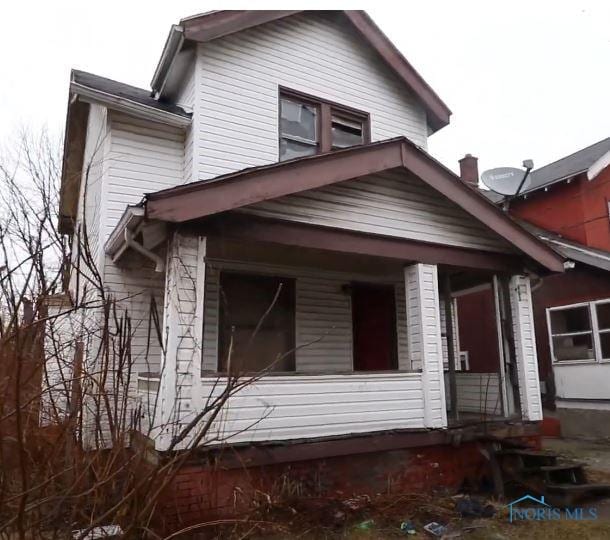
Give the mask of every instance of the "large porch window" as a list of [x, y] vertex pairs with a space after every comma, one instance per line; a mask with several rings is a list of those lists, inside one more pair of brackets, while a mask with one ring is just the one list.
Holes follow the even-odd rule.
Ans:
[[219, 370], [223, 372], [239, 373], [258, 372], [266, 369], [271, 372], [290, 372], [295, 370], [295, 321], [295, 288], [293, 279], [246, 274], [222, 272], [220, 278], [220, 325], [219, 348]]

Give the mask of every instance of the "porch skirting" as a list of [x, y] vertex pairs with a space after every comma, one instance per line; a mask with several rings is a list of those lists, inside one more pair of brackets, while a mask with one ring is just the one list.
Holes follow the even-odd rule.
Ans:
[[429, 491], [440, 488], [456, 491], [468, 484], [477, 485], [491, 480], [491, 472], [482, 451], [491, 437], [526, 444], [539, 449], [539, 424], [498, 422], [494, 424], [455, 427], [444, 430], [428, 430], [378, 433], [313, 441], [264, 444], [243, 444], [194, 456], [181, 467], [171, 485], [159, 515], [161, 528], [170, 530], [223, 517], [238, 517], [248, 510], [258, 494], [265, 494], [277, 501], [284, 497], [342, 497], [346, 499], [359, 495], [373, 496], [379, 493], [409, 493]]

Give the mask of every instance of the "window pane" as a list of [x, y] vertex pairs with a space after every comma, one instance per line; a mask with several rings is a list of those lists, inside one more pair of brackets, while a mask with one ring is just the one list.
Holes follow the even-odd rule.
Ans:
[[601, 350], [602, 359], [610, 359], [610, 332], [605, 332], [600, 334], [600, 338]]
[[[232, 373], [258, 372], [269, 367], [271, 371], [279, 372], [294, 371], [294, 284], [293, 280], [271, 277], [229, 273], [221, 273], [220, 336], [219, 367], [223, 371], [227, 371], [230, 345], [232, 339], [232, 348], [230, 362]], [[264, 318], [262, 317], [273, 303], [273, 306]], [[274, 299], [279, 290], [279, 295], [274, 304]], [[288, 354], [278, 361], [278, 357], [285, 355]]]
[[308, 141], [317, 142], [316, 127], [316, 107], [300, 103], [284, 98], [281, 99], [280, 123], [281, 134], [299, 138]]
[[605, 303], [601, 304], [597, 304], [596, 309], [599, 329], [603, 330], [604, 329], [610, 329], [610, 303]]
[[589, 310], [588, 306], [582, 306], [573, 308], [551, 311], [551, 329], [553, 335], [591, 330], [591, 325], [589, 315]]
[[317, 145], [302, 143], [286, 139], [280, 139], [280, 161], [312, 155], [316, 153], [317, 149]]
[[554, 337], [553, 342], [554, 354], [557, 361], [580, 360], [594, 359], [595, 357], [593, 346], [592, 334], [582, 334], [584, 335]]
[[361, 121], [349, 120], [334, 116], [332, 118], [332, 146], [335, 148], [343, 148], [361, 144], [363, 143], [363, 124]]

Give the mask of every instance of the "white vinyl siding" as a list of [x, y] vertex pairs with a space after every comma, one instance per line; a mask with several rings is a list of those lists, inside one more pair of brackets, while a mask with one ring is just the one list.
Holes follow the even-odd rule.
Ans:
[[[231, 443], [256, 441], [297, 439], [371, 432], [396, 429], [423, 428], [424, 402], [420, 373], [389, 373], [387, 374], [345, 375], [268, 376], [245, 388], [231, 398], [228, 405], [213, 426], [213, 432], [219, 434], [219, 438]], [[223, 379], [203, 378], [202, 384], [204, 396], [219, 392]], [[205, 398], [201, 397], [199, 403], [202, 407]]]
[[182, 184], [184, 174], [184, 132], [180, 129], [144, 120], [113, 112], [110, 116], [110, 150], [107, 181], [105, 190], [106, 200], [106, 214], [104, 222], [104, 242], [118, 222], [127, 205], [140, 203], [145, 194]]
[[516, 275], [510, 278], [510, 302], [513, 320], [513, 328], [518, 372], [520, 400], [523, 420], [539, 421], [543, 418], [540, 391], [532, 303], [529, 277]]
[[370, 113], [371, 117], [371, 136], [374, 141], [405, 135], [422, 147], [426, 147], [427, 125], [425, 110], [403, 84], [362, 40], [346, 20], [326, 14], [304, 13], [198, 45], [197, 62], [197, 102], [195, 106], [196, 146], [198, 178], [205, 179], [244, 168], [278, 161], [278, 90], [282, 86]]
[[432, 428], [441, 428], [447, 426], [444, 385], [442, 344], [439, 307], [438, 275], [436, 266], [427, 264], [415, 264], [405, 268], [404, 272], [406, 291], [406, 300], [408, 324], [408, 347], [412, 366], [422, 368], [422, 380], [425, 403], [425, 426]]
[[372, 175], [326, 187], [255, 204], [239, 211], [253, 215], [369, 233], [468, 248], [496, 251], [511, 251], [509, 244], [483, 225], [451, 201], [447, 199], [419, 179], [405, 172], [389, 172], [381, 174]]

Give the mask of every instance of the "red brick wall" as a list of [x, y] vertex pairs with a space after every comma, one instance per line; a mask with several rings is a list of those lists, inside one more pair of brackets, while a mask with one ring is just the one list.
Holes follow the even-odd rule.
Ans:
[[[158, 516], [163, 519], [162, 528], [167, 532], [208, 520], [245, 514], [255, 500], [263, 502], [270, 496], [274, 501], [303, 497], [321, 497], [344, 500], [355, 495], [395, 492], [420, 492], [442, 487], [457, 491], [467, 482], [479, 483], [484, 476], [490, 479], [487, 462], [481, 454], [478, 442], [468, 442], [458, 446], [440, 445], [311, 460], [282, 464], [229, 470], [213, 469], [205, 465], [187, 464], [179, 472], [167, 494], [165, 506], [159, 509]], [[538, 438], [522, 438], [536, 448], [539, 442]]]

